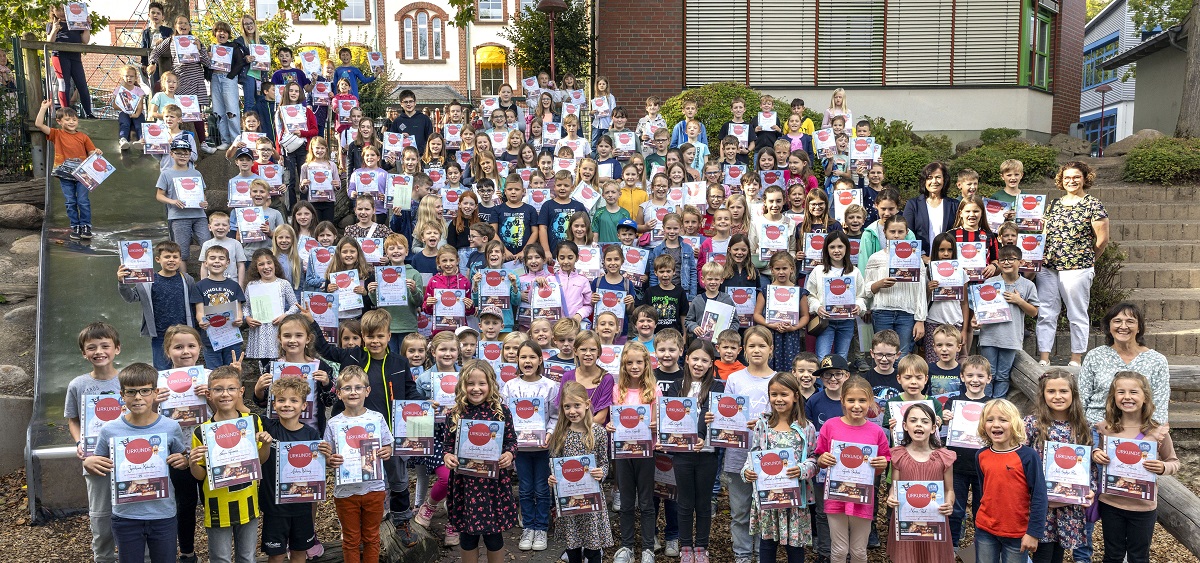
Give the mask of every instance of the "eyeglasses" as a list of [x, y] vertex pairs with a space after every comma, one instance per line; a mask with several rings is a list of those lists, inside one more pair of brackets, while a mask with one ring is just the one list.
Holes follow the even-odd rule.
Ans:
[[210, 389], [210, 394], [216, 395], [231, 394], [236, 394], [240, 392], [240, 387], [219, 387]]
[[138, 389], [126, 389], [122, 390], [122, 394], [127, 397], [148, 397], [157, 392], [157, 390], [153, 388], [140, 388]]
[[364, 392], [368, 387], [364, 385], [355, 385], [353, 386], [344, 386], [340, 387], [341, 390], [348, 393], [360, 393]]
[[1008, 257], [1010, 258], [1001, 258], [997, 259], [997, 262], [1004, 263], [1010, 263], [1015, 262], [1019, 260], [1018, 258], [1014, 258]]
[[899, 355], [894, 353], [892, 354], [888, 354], [876, 353], [872, 352], [873, 357], [880, 359], [893, 359]]
[[838, 370], [839, 371], [831, 371], [824, 373], [821, 377], [822, 379], [834, 381], [843, 379], [849, 376], [846, 372]]

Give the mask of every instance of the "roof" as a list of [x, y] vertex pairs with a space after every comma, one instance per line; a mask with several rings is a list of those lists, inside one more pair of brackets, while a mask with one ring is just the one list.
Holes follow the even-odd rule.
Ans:
[[458, 92], [449, 86], [443, 85], [407, 85], [399, 82], [389, 94], [389, 98], [398, 99], [401, 91], [406, 90], [412, 90], [416, 96], [419, 104], [423, 105], [446, 104], [452, 101], [465, 101], [467, 96]]
[[1134, 62], [1168, 47], [1172, 47], [1172, 41], [1181, 47], [1186, 44], [1187, 39], [1186, 28], [1187, 20], [1171, 27], [1124, 52], [1103, 62], [1099, 67], [1104, 70], [1116, 69]]
[[[1113, 0], [1106, 5], [1094, 16], [1085, 24], [1085, 36], [1090, 29], [1104, 20], [1104, 18], [1118, 6], [1124, 6], [1128, 0]], [[1130, 18], [1128, 12], [1125, 17]]]

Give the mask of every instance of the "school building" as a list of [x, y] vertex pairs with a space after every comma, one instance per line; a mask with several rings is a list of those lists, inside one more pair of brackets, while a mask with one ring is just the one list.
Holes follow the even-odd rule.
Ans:
[[[1117, 56], [1142, 42], [1150, 33], [1143, 34], [1134, 24], [1127, 0], [1114, 0], [1086, 24], [1085, 29], [1079, 124], [1075, 135], [1092, 143], [1095, 148], [1103, 136], [1105, 147], [1134, 133], [1134, 101], [1137, 79], [1131, 72], [1132, 65], [1128, 64], [1110, 68], [1107, 63]], [[1102, 95], [1096, 89], [1105, 85], [1112, 90]]]
[[[833, 88], [845, 87], [853, 114], [910, 120], [918, 131], [944, 133], [956, 140], [971, 138], [987, 127], [1011, 127], [1041, 141], [1056, 133], [1066, 133], [1079, 119], [1080, 74], [1085, 20], [1085, 0], [816, 0], [805, 2], [777, 0], [600, 0], [596, 25], [598, 32], [596, 74], [608, 77], [619, 100], [629, 106], [649, 95], [671, 97], [683, 89], [721, 81], [736, 81], [787, 99], [802, 97], [813, 110], [827, 107]], [[680, 14], [676, 17], [649, 18], [634, 14]]]

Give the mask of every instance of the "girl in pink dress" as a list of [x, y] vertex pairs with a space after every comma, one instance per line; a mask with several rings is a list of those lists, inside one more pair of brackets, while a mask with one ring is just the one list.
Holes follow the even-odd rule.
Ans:
[[[920, 403], [910, 406], [904, 414], [903, 425], [905, 433], [901, 444], [891, 448], [893, 485], [887, 502], [892, 509], [892, 513], [887, 551], [890, 561], [919, 561], [931, 563], [954, 563], [955, 555], [948, 526], [944, 517], [951, 514], [954, 502], [953, 465], [957, 454], [943, 447], [938, 435], [937, 420], [932, 409], [927, 405]], [[897, 530], [899, 495], [906, 493], [900, 490], [903, 481], [936, 481], [941, 483], [935, 490], [932, 486], [926, 487], [943, 518], [941, 522], [929, 523], [930, 534], [940, 539], [921, 541], [901, 540]], [[908, 526], [901, 526], [907, 534], [917, 532]]]

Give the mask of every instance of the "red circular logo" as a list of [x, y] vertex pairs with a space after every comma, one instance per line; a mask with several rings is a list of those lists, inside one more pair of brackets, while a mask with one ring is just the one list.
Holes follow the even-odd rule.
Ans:
[[125, 456], [128, 461], [134, 464], [142, 464], [147, 462], [153, 454], [153, 448], [147, 439], [141, 438], [136, 438], [125, 444]]
[[[1064, 469], [1069, 469], [1075, 466], [1078, 461], [1078, 459], [1073, 448], [1062, 446], [1055, 450], [1054, 455], [1054, 460], [1057, 465]], [[1140, 457], [1140, 450], [1139, 452], [1139, 459]]]
[[618, 304], [619, 300], [617, 295], [613, 292], [605, 292], [602, 296], [602, 301], [606, 307], [614, 307]]
[[592, 252], [590, 248], [584, 247], [580, 249], [578, 260], [579, 262], [583, 263], [591, 261], [592, 257]]
[[368, 173], [361, 173], [360, 176], [359, 181], [361, 185], [366, 185], [374, 182], [374, 176]]
[[456, 374], [448, 374], [440, 378], [439, 385], [440, 389], [445, 393], [454, 393], [458, 378]]
[[110, 397], [104, 397], [97, 401], [94, 409], [97, 418], [102, 421], [110, 421], [115, 419], [121, 414], [121, 404], [118, 399]]
[[280, 373], [281, 377], [292, 377], [297, 378], [304, 377], [304, 373], [300, 366], [292, 365], [286, 365], [281, 368]]
[[294, 117], [298, 115], [299, 112], [297, 107], [293, 105], [284, 107], [286, 111], [290, 117]]
[[448, 190], [445, 192], [445, 197], [449, 203], [454, 203], [458, 201], [459, 197], [459, 192], [452, 190]]
[[937, 271], [942, 277], [947, 277], [953, 274], [955, 269], [952, 263], [948, 262], [941, 262], [937, 264]]
[[553, 294], [553, 289], [548, 285], [541, 287], [539, 287], [538, 291], [538, 295], [542, 298], [548, 298]]
[[218, 425], [214, 431], [214, 437], [217, 444], [223, 448], [231, 448], [236, 446], [240, 441], [242, 436], [241, 431], [234, 423]]
[[1125, 464], [1136, 464], [1142, 462], [1142, 453], [1137, 443], [1133, 442], [1122, 442], [1115, 447], [1115, 457], [1121, 462]]
[[329, 91], [328, 83], [324, 82], [317, 82], [314, 86], [314, 90], [319, 93], [325, 93]]
[[846, 467], [852, 469], [856, 468], [866, 461], [865, 457], [861, 449], [856, 446], [847, 446], [841, 450], [839, 457], [841, 464]]
[[773, 184], [777, 182], [779, 178], [779, 173], [775, 171], [767, 171], [763, 173], [763, 177], [764, 183], [769, 184]]
[[996, 298], [998, 292], [994, 286], [990, 285], [981, 285], [979, 289], [979, 297], [986, 301], [991, 301]]
[[638, 425], [642, 418], [635, 409], [629, 408], [620, 411], [619, 420], [622, 426], [626, 428], [633, 428]]
[[152, 124], [147, 127], [148, 133], [152, 136], [158, 136], [161, 134], [162, 130], [161, 126], [157, 124]]
[[255, 44], [254, 49], [256, 55], [264, 55], [267, 51], [265, 46], [260, 45], [256, 45]]
[[364, 440], [370, 439], [370, 433], [360, 426], [355, 426], [347, 429], [345, 440], [350, 447], [357, 449], [361, 447], [361, 442]]
[[442, 175], [441, 171], [437, 170], [428, 170], [427, 174], [433, 182], [437, 183], [442, 180]]
[[309, 307], [312, 312], [318, 314], [324, 314], [329, 308], [330, 304], [326, 297], [321, 295], [314, 295], [310, 298]]
[[441, 293], [440, 300], [443, 305], [449, 307], [455, 305], [458, 300], [457, 294], [447, 291]]
[[601, 350], [600, 357], [600, 361], [606, 363], [610, 363], [616, 360], [616, 349], [610, 346], [606, 346]]
[[848, 205], [852, 204], [854, 200], [853, 193], [848, 190], [838, 191], [838, 198], [839, 202], [843, 205]]
[[823, 142], [827, 142], [831, 136], [831, 132], [825, 129], [817, 131], [817, 138]]
[[181, 36], [178, 38], [178, 42], [181, 47], [189, 47], [191, 44], [191, 36]]
[[209, 320], [209, 324], [214, 327], [221, 327], [225, 325], [227, 321], [227, 317], [223, 315], [214, 315]]
[[257, 210], [254, 208], [243, 208], [242, 211], [242, 219], [248, 222], [255, 222], [258, 218]]
[[332, 253], [326, 248], [320, 248], [315, 251], [314, 255], [318, 262], [323, 263], [329, 262], [332, 257]]
[[1036, 249], [1038, 245], [1038, 238], [1034, 236], [1026, 236], [1022, 238], [1022, 247], [1027, 251], [1032, 251]]
[[824, 242], [825, 236], [821, 234], [816, 234], [810, 238], [810, 245], [813, 250], [819, 250], [823, 249]]
[[618, 141], [622, 144], [627, 144], [632, 141], [632, 135], [628, 133], [622, 133], [618, 135]]
[[191, 389], [193, 382], [192, 378], [186, 370], [176, 370], [168, 373], [167, 378], [167, 385], [170, 390], [177, 393], [182, 393]]
[[917, 509], [924, 508], [929, 505], [932, 500], [932, 495], [925, 485], [915, 484], [905, 489], [905, 496], [909, 505]]
[[94, 169], [98, 172], [104, 172], [108, 169], [105, 161], [98, 159], [94, 161], [92, 165]]
[[273, 178], [278, 174], [276, 167], [273, 165], [267, 166], [262, 167], [263, 175], [267, 178]]
[[626, 250], [626, 261], [630, 263], [635, 263], [641, 261], [641, 254], [637, 250], [633, 249]]
[[577, 482], [581, 480], [586, 472], [579, 460], [572, 459], [566, 462], [561, 466], [560, 471], [564, 480], [571, 482]]
[[186, 191], [191, 191], [197, 187], [197, 181], [193, 178], [184, 178], [180, 179], [180, 187]]
[[188, 107], [193, 106], [193, 101], [191, 96], [179, 96], [178, 100], [181, 106]]
[[393, 133], [388, 133], [388, 143], [394, 145], [400, 143], [400, 136]]
[[655, 456], [655, 465], [657, 470], [661, 472], [668, 472], [673, 471], [673, 461], [670, 456], [662, 455]]
[[484, 279], [488, 286], [496, 287], [499, 286], [503, 281], [504, 277], [503, 273], [495, 271], [490, 271], [485, 274]]
[[666, 403], [665, 410], [668, 418], [673, 421], [681, 421], [686, 414], [688, 410], [685, 406], [682, 401], [676, 400], [671, 400]]
[[977, 245], [973, 243], [961, 244], [960, 252], [964, 258], [969, 259], [973, 258], [977, 255], [979, 250]]
[[515, 364], [501, 365], [500, 372], [501, 382], [507, 382], [517, 378], [517, 368]]
[[844, 280], [840, 279], [834, 279], [830, 281], [829, 286], [830, 292], [836, 295], [842, 295], [848, 289], [847, 285]]
[[395, 283], [399, 278], [399, 274], [397, 270], [393, 268], [386, 268], [382, 270], [381, 275], [382, 279], [387, 283]]
[[306, 444], [294, 444], [287, 452], [288, 461], [293, 467], [302, 468], [307, 466], [313, 459], [313, 452]]
[[346, 100], [348, 101], [343, 101], [341, 104], [341, 110], [345, 111], [349, 111], [350, 110], [354, 107], [353, 102]]
[[250, 184], [245, 181], [236, 181], [235, 184], [235, 192], [243, 194], [248, 193]]
[[907, 258], [913, 253], [914, 249], [912, 243], [900, 243], [896, 245], [896, 255], [901, 258]]
[[792, 294], [789, 288], [775, 288], [774, 293], [775, 299], [776, 301], [785, 302], [789, 300]]
[[1002, 203], [996, 200], [987, 200], [985, 204], [985, 208], [987, 213], [991, 213], [993, 214], [1002, 212], [1005, 209]]
[[765, 230], [766, 237], [772, 240], [777, 240], [782, 234], [782, 230], [779, 226], [775, 225], [768, 225]]
[[980, 419], [982, 413], [983, 405], [976, 403], [968, 403], [963, 409], [962, 413], [965, 419], [969, 421], [976, 422]]
[[728, 176], [732, 179], [737, 179], [741, 175], [742, 171], [739, 167], [730, 167], [727, 172]]
[[315, 60], [315, 53], [311, 51], [307, 51], [302, 54], [302, 55], [306, 61], [311, 62]]
[[71, 13], [76, 15], [81, 14], [83, 10], [81, 4], [73, 3], [69, 5]]
[[538, 410], [531, 401], [527, 399], [523, 399], [516, 402], [515, 414], [522, 419], [528, 419], [535, 415]]
[[344, 289], [350, 286], [352, 281], [349, 275], [344, 273], [335, 275], [335, 283], [339, 288]]
[[866, 139], [856, 139], [855, 144], [855, 149], [860, 152], [866, 151], [869, 147], [869, 144]]
[[764, 474], [769, 475], [777, 475], [783, 472], [786, 463], [775, 453], [769, 453], [762, 456], [760, 460], [760, 466]]
[[126, 246], [126, 251], [128, 255], [132, 258], [137, 259], [141, 258], [145, 253], [145, 248], [139, 243], [132, 243]]
[[731, 417], [737, 414], [739, 409], [736, 400], [732, 397], [722, 397], [717, 404], [717, 410], [720, 415], [727, 417]]
[[502, 355], [502, 348], [500, 344], [496, 343], [489, 343], [484, 345], [482, 352], [482, 356], [487, 360], [492, 361], [498, 360]]
[[535, 202], [540, 203], [544, 201], [546, 194], [544, 190], [533, 190], [530, 195], [531, 195], [531, 199]]
[[748, 302], [750, 298], [750, 292], [745, 289], [740, 288], [738, 289], [734, 289], [731, 294], [731, 297], [735, 304], [744, 304]]
[[491, 439], [491, 433], [489, 428], [486, 424], [478, 423], [470, 426], [468, 433], [468, 438], [470, 442], [476, 446], [482, 446], [488, 443]]
[[424, 415], [424, 409], [419, 404], [409, 403], [404, 406], [402, 410], [402, 415], [405, 420], [415, 417], [419, 417]]
[[1027, 210], [1032, 210], [1036, 208], [1039, 202], [1039, 198], [1035, 197], [1026, 197], [1022, 199], [1022, 206]]
[[377, 249], [377, 245], [374, 239], [366, 238], [362, 240], [361, 246], [364, 252], [369, 254], [374, 253]]

